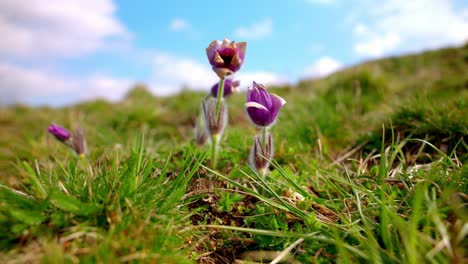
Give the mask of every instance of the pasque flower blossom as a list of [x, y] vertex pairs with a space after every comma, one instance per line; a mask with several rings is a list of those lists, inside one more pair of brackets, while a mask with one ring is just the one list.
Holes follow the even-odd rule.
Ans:
[[86, 141], [83, 129], [79, 128], [71, 133], [65, 128], [55, 124], [53, 124], [48, 127], [48, 132], [53, 135], [56, 139], [72, 149], [80, 156], [84, 156], [87, 152], [87, 148]]
[[246, 110], [250, 118], [255, 125], [262, 127], [267, 127], [272, 125], [275, 121], [278, 115], [279, 111], [286, 102], [284, 99], [274, 94], [268, 93], [263, 85], [259, 84], [254, 81], [252, 87], [250, 87], [247, 93], [247, 99], [245, 105]]
[[243, 63], [245, 55], [246, 42], [242, 42], [236, 43], [235, 41], [231, 41], [225, 38], [223, 42], [216, 40], [212, 41], [206, 49], [207, 56], [212, 68], [221, 79], [238, 71], [241, 67]]
[[[235, 92], [236, 92], [238, 87], [240, 83], [239, 81], [234, 81], [230, 79], [226, 79], [224, 85], [224, 90], [223, 97], [227, 97], [231, 95]], [[214, 84], [211, 89], [211, 94], [213, 97], [217, 97], [219, 87], [219, 83]]]
[[69, 140], [71, 136], [70, 132], [66, 129], [65, 128], [55, 124], [53, 124], [48, 127], [48, 132], [52, 134], [56, 139], [63, 142]]

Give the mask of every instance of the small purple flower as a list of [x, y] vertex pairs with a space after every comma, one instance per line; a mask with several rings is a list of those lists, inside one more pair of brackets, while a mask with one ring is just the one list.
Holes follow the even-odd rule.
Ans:
[[[226, 79], [224, 85], [224, 90], [223, 97], [227, 97], [231, 95], [235, 92], [236, 92], [238, 87], [240, 83], [239, 81], [234, 81], [230, 79]], [[219, 86], [219, 82], [218, 81], [211, 89], [211, 94], [213, 97], [217, 97], [218, 90]]]
[[273, 94], [267, 92], [265, 88], [262, 84], [257, 84], [254, 80], [252, 88], [251, 86], [247, 93], [247, 98], [245, 106], [248, 114], [253, 123], [261, 127], [267, 127], [272, 125], [275, 121], [278, 115], [279, 111], [286, 102], [285, 100], [277, 95]]
[[222, 42], [218, 40], [213, 40], [206, 49], [207, 56], [212, 68], [221, 79], [238, 71], [242, 65], [245, 57], [246, 42], [242, 42], [236, 43], [237, 42], [226, 39]]
[[60, 141], [64, 142], [70, 139], [71, 135], [69, 131], [66, 129], [58, 125], [54, 124], [53, 124], [48, 127], [48, 132], [52, 134], [54, 137]]

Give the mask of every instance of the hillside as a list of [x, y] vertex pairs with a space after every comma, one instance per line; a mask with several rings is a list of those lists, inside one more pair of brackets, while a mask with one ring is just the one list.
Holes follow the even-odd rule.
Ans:
[[[0, 217], [0, 262], [26, 259], [34, 262], [59, 258], [72, 262], [80, 260], [93, 262], [136, 261], [159, 263], [228, 263], [252, 253], [255, 260], [262, 251], [282, 251], [294, 242], [300, 241], [292, 251], [295, 261], [328, 263], [338, 260], [400, 263], [463, 261], [466, 256], [468, 181], [467, 153], [468, 117], [468, 45], [372, 61], [347, 68], [322, 79], [301, 81], [297, 86], [269, 88], [287, 101], [272, 131], [275, 143], [275, 163], [268, 181], [259, 181], [248, 166], [248, 155], [255, 129], [249, 122], [244, 109], [245, 93], [229, 97], [229, 125], [224, 135], [217, 174], [210, 170], [203, 154], [208, 148], [198, 148], [193, 141], [193, 128], [204, 93], [187, 91], [170, 98], [154, 98], [144, 87], [134, 87], [122, 102], [93, 101], [62, 108], [16, 106], [0, 109]], [[52, 122], [71, 128], [84, 127], [90, 152], [85, 159], [79, 159], [46, 132]]]

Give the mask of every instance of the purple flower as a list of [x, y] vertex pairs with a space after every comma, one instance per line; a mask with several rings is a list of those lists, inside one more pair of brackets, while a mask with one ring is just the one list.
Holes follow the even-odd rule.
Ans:
[[213, 40], [206, 49], [207, 56], [212, 68], [221, 79], [225, 79], [225, 76], [230, 75], [238, 71], [242, 65], [245, 57], [246, 42], [241, 42], [237, 43], [234, 41], [230, 42], [230, 40], [226, 39], [222, 42], [218, 40]]
[[273, 94], [267, 92], [265, 88], [262, 84], [257, 84], [254, 80], [252, 88], [251, 86], [247, 93], [247, 98], [245, 106], [248, 114], [253, 123], [257, 125], [262, 127], [266, 127], [272, 125], [275, 121], [281, 108], [286, 102], [285, 100], [277, 95]]
[[52, 134], [58, 140], [63, 142], [69, 140], [71, 136], [70, 132], [66, 129], [58, 125], [54, 124], [53, 124], [48, 127], [48, 132]]
[[[223, 97], [227, 97], [231, 95], [235, 92], [237, 91], [237, 87], [239, 86], [240, 82], [238, 81], [234, 81], [230, 79], [226, 79], [224, 85], [224, 90]], [[218, 90], [219, 86], [219, 83], [216, 83], [211, 89], [211, 94], [213, 97], [217, 97]]]

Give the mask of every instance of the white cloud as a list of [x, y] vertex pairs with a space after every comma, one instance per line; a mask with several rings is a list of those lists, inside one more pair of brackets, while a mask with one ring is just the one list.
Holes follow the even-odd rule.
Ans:
[[369, 34], [365, 41], [359, 42], [355, 44], [354, 49], [358, 54], [367, 55], [373, 57], [379, 57], [383, 56], [386, 52], [394, 50], [401, 42], [401, 39], [399, 34], [391, 32], [381, 36], [376, 34]]
[[126, 29], [115, 17], [116, 8], [112, 0], [51, 0], [46, 3], [41, 0], [20, 1], [12, 0], [1, 0], [0, 5], [0, 36], [4, 36], [0, 42], [0, 55], [25, 57], [32, 56], [77, 56], [95, 51], [107, 47], [120, 44], [128, 40], [130, 36]]
[[374, 4], [364, 7], [369, 15], [367, 24], [359, 23], [355, 24], [354, 31], [356, 42], [354, 48], [355, 52], [361, 55], [368, 56], [380, 56], [397, 51], [418, 51], [423, 49], [434, 48], [449, 45], [459, 45], [468, 40], [468, 16], [467, 9], [461, 10], [455, 9], [452, 1], [440, 0], [415, 0], [411, 1], [401, 0], [390, 0], [383, 3]]
[[330, 57], [322, 57], [315, 62], [311, 65], [305, 68], [305, 69], [301, 77], [304, 78], [314, 78], [323, 77], [328, 75], [342, 68], [343, 64], [336, 60]]
[[88, 85], [89, 88], [81, 95], [81, 98], [88, 100], [98, 98], [104, 98], [111, 101], [116, 101], [121, 100], [130, 88], [135, 84], [134, 80], [127, 79], [104, 75], [102, 74], [93, 74], [92, 76], [86, 77], [82, 83], [85, 85]]
[[[171, 95], [179, 92], [185, 87], [193, 90], [208, 91], [219, 79], [212, 70], [208, 63], [201, 63], [189, 58], [179, 57], [165, 53], [158, 53], [153, 55], [153, 60], [152, 64], [153, 72], [149, 85], [152, 92], [157, 95]], [[248, 72], [241, 70], [233, 76], [233, 79], [240, 81], [240, 90], [245, 89], [255, 81], [267, 85], [280, 85], [288, 83], [288, 79], [283, 76], [271, 72], [261, 71]]]
[[190, 28], [190, 22], [189, 24], [186, 20], [179, 18], [175, 18], [170, 22], [169, 29], [171, 31], [177, 32], [185, 30], [189, 28]]
[[284, 85], [289, 83], [288, 79], [285, 77], [278, 74], [271, 72], [261, 71], [258, 71], [254, 72], [239, 72], [234, 78], [235, 80], [239, 80], [240, 82], [240, 88], [241, 90], [245, 90], [252, 85], [253, 80], [254, 81], [258, 83], [264, 84], [266, 86]]
[[16, 103], [27, 103], [37, 105], [45, 104], [56, 105], [62, 105], [78, 101], [92, 99], [98, 97], [105, 98], [112, 101], [120, 100], [133, 83], [133, 81], [97, 74], [80, 78], [73, 78], [56, 73], [40, 70], [29, 69], [8, 64], [0, 63], [0, 84], [1, 90], [0, 105]]
[[198, 90], [208, 90], [218, 79], [207, 62], [203, 64], [191, 59], [178, 57], [170, 54], [158, 53], [154, 55], [152, 63], [153, 72], [150, 82], [150, 87], [153, 92], [158, 95], [168, 95], [177, 93], [184, 87], [186, 87]]
[[252, 39], [261, 39], [270, 36], [272, 32], [272, 19], [270, 18], [266, 18], [262, 20], [251, 25], [250, 26], [237, 28], [234, 33], [234, 34], [237, 38]]

